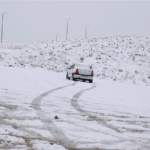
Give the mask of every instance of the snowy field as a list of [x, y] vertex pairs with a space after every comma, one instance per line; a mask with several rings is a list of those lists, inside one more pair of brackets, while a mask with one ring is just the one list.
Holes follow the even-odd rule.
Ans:
[[[0, 150], [14, 150], [18, 149], [23, 150], [104, 150], [150, 150], [150, 37], [115, 37], [109, 38], [85, 40], [72, 40], [65, 42], [48, 41], [29, 44], [1, 44], [0, 47]], [[87, 63], [93, 65], [95, 75], [93, 83], [79, 81], [75, 81], [65, 79], [66, 73], [66, 68], [74, 62], [77, 63]]]
[[12, 67], [6, 67], [0, 66], [1, 73], [0, 78], [0, 149], [24, 149], [47, 150], [64, 150], [68, 149], [71, 150], [80, 149], [84, 150], [111, 149], [124, 149], [128, 150], [132, 149], [137, 150], [150, 150], [150, 107], [149, 103], [150, 97], [150, 86], [140, 85], [136, 85], [129, 83], [120, 83], [115, 81], [94, 79], [94, 83], [93, 84], [86, 82], [67, 80], [65, 78], [65, 73], [57, 73], [40, 69], [27, 69]]

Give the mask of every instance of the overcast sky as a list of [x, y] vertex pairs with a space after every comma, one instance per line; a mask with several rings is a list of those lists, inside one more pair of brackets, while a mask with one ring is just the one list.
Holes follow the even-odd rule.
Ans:
[[[84, 38], [85, 32], [85, 26], [89, 24], [88, 33], [88, 38], [97, 38], [109, 36], [120, 36], [129, 35], [146, 36], [150, 36], [150, 1], [141, 2], [137, 2], [133, 1], [132, 2], [126, 1], [127, 2], [109, 1], [105, 2], [101, 1], [89, 2], [91, 1], [86, 1], [78, 2], [80, 1], [73, 2], [55, 1], [57, 2], [48, 1], [50, 2], [31, 1], [27, 2], [7, 1], [0, 1], [0, 14], [3, 12], [8, 12], [4, 17], [4, 33], [3, 42], [8, 43], [26, 43], [39, 41], [43, 41], [46, 39], [51, 40], [55, 40], [56, 34], [59, 34], [58, 39], [65, 39], [66, 33], [66, 23], [68, 18], [72, 18], [69, 22], [69, 30], [68, 39], [80, 39]], [[0, 25], [2, 23], [0, 15]]]

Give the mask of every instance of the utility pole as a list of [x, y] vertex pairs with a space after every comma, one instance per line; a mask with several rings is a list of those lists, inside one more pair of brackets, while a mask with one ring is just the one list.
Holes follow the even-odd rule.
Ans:
[[85, 39], [87, 39], [87, 27], [89, 27], [89, 25], [86, 25], [85, 30]]
[[57, 42], [57, 38], [59, 34], [56, 34], [56, 40]]
[[70, 19], [70, 17], [67, 21], [66, 32], [66, 41], [68, 38], [68, 22]]
[[2, 19], [1, 32], [1, 44], [3, 40], [3, 26], [4, 14], [8, 13], [7, 12], [3, 12], [2, 15]]

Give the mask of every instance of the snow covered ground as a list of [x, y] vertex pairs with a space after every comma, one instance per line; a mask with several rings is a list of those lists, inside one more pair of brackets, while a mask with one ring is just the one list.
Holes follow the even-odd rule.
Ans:
[[53, 150], [80, 149], [84, 150], [111, 149], [125, 149], [127, 150], [132, 149], [137, 150], [141, 149], [148, 150], [150, 149], [150, 91], [150, 86], [141, 85], [137, 85], [129, 83], [121, 83], [104, 79], [99, 80], [96, 77], [93, 84], [86, 82], [67, 80], [65, 78], [65, 73], [57, 73], [37, 68], [32, 69], [0, 66], [1, 73], [0, 76], [0, 149], [24, 149], [47, 150]]
[[82, 63], [89, 64], [93, 65], [95, 76], [101, 79], [108, 79], [121, 82], [127, 82], [131, 83], [138, 84], [150, 85], [150, 37], [131, 37], [126, 36], [122, 37], [109, 37], [98, 39], [79, 40], [59, 41], [60, 42], [52, 41], [48, 41], [40, 42], [29, 44], [0, 44], [0, 65], [12, 67], [20, 67], [24, 68], [28, 67], [33, 68], [44, 68], [48, 70], [52, 70], [56, 72], [61, 72], [65, 71], [67, 67], [71, 64], [76, 63]]
[[[48, 41], [29, 44], [0, 44], [0, 149], [17, 150], [15, 149], [27, 150], [96, 150], [101, 149], [149, 150], [150, 148], [150, 37], [112, 37], [100, 39], [60, 41]], [[95, 74], [93, 83], [78, 81], [74, 82], [65, 78], [66, 74], [65, 70], [71, 63], [87, 63], [93, 65]]]

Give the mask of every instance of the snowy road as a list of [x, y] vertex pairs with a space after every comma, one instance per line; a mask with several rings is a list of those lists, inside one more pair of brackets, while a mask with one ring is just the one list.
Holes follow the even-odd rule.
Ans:
[[135, 149], [150, 150], [150, 107], [149, 103], [150, 95], [149, 96], [150, 87], [143, 85], [135, 85], [124, 83], [120, 83], [104, 80], [95, 79], [93, 84], [86, 82], [74, 82], [70, 80], [65, 80], [65, 73], [56, 73], [39, 69], [24, 69], [16, 68], [0, 67], [1, 72], [0, 81], [0, 149], [6, 149], [55, 150], [86, 150], [109, 149]]

